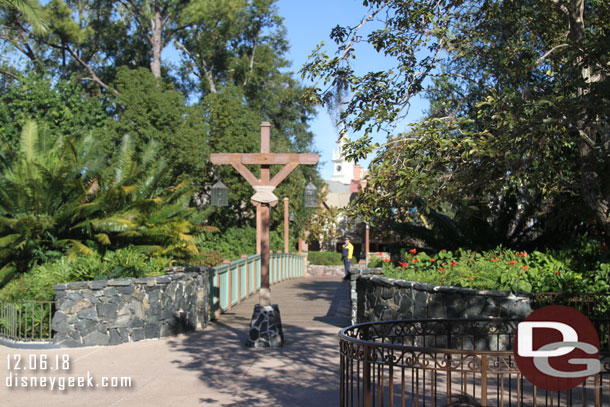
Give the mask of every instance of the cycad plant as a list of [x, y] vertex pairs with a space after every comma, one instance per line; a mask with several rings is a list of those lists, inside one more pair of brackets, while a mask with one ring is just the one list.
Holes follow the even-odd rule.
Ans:
[[157, 185], [165, 167], [163, 160], [157, 160], [157, 145], [153, 141], [138, 155], [132, 138], [125, 135], [114, 157], [104, 157], [96, 140], [89, 136], [78, 140], [51, 137], [33, 122], [24, 125], [18, 153], [0, 170], [0, 288], [17, 273], [25, 271], [37, 263], [63, 255], [89, 254], [131, 245], [152, 254], [182, 257], [197, 252], [191, 232], [195, 214], [188, 206], [191, 194], [189, 186], [183, 184], [162, 191]]

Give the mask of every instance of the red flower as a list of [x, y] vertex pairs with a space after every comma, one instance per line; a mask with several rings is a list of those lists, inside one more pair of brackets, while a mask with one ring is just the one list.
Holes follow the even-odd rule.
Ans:
[[417, 250], [416, 249], [412, 249], [408, 251], [411, 253], [414, 254], [418, 253], [417, 252]]
[[557, 270], [553, 272], [557, 275], [558, 275], [561, 273]]
[[510, 266], [511, 265], [515, 265], [516, 261], [514, 260], [510, 260], [512, 261], [509, 261]]
[[404, 268], [405, 267], [409, 264], [404, 262], [399, 262], [399, 265]]
[[468, 261], [471, 259], [468, 257], [465, 259]]
[[473, 251], [473, 254], [477, 254], [477, 251]]
[[528, 268], [528, 266], [527, 265], [523, 265], [521, 268], [524, 270], [527, 270]]
[[448, 263], [452, 266], [456, 266], [457, 264], [457, 262], [450, 262]]
[[444, 268], [442, 267], [439, 268], [440, 271], [444, 271]]
[[418, 259], [415, 258], [411, 261], [414, 263], [418, 262]]
[[491, 262], [495, 262], [499, 260], [498, 257], [494, 257], [496, 258], [492, 258], [491, 261]]
[[387, 258], [383, 260], [387, 263], [390, 263], [390, 259]]
[[430, 262], [434, 262], [435, 260], [436, 259], [432, 258], [431, 257]]
[[442, 249], [441, 252], [446, 252], [446, 249]]
[[471, 277], [467, 277], [466, 280], [471, 281], [475, 279], [475, 277], [473, 276], [469, 276]]

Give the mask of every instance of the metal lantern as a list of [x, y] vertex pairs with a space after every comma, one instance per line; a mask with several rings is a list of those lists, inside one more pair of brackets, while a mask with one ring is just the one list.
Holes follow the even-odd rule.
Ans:
[[228, 188], [220, 181], [219, 181], [211, 187], [211, 204], [218, 207], [223, 206], [228, 206]]
[[308, 208], [313, 208], [317, 207], [318, 201], [317, 193], [317, 189], [314, 184], [310, 181], [304, 190], [304, 206]]
[[293, 211], [291, 210], [289, 214], [289, 222], [294, 222], [295, 220], [295, 216]]

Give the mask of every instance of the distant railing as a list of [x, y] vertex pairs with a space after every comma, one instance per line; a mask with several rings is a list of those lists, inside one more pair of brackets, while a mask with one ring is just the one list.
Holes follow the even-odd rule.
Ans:
[[[210, 311], [212, 318], [219, 318], [221, 313], [227, 311], [260, 289], [261, 281], [261, 256], [259, 255], [243, 256], [239, 259], [214, 267], [210, 273], [209, 289], [208, 296], [210, 303]], [[305, 276], [306, 266], [304, 257], [295, 254], [279, 253], [271, 253], [270, 257], [269, 274], [270, 286], [286, 280]]]
[[16, 341], [49, 341], [52, 337], [52, 319], [54, 303], [50, 301], [24, 301], [19, 303], [5, 302], [0, 302], [0, 337]]

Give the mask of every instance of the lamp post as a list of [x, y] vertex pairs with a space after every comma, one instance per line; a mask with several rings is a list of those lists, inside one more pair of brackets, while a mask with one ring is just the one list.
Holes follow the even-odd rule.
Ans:
[[[269, 283], [269, 261], [270, 257], [269, 244], [269, 216], [270, 206], [277, 204], [278, 199], [272, 192], [299, 164], [314, 165], [319, 162], [319, 154], [279, 154], [270, 152], [270, 132], [271, 124], [264, 121], [261, 125], [261, 153], [230, 153], [212, 154], [210, 158], [212, 163], [218, 165], [232, 165], [255, 190], [255, 194], [251, 198], [251, 202], [257, 207], [257, 234], [260, 238], [261, 270], [261, 286], [259, 294], [259, 303], [255, 308], [251, 323], [250, 333], [246, 345], [257, 347], [283, 346], [283, 336], [278, 305], [271, 305], [271, 295]], [[260, 178], [256, 178], [245, 165], [260, 165]], [[282, 169], [271, 179], [270, 170], [270, 165], [283, 165]], [[261, 314], [264, 318], [258, 318]]]
[[365, 260], [368, 267], [369, 254], [370, 248], [370, 231], [369, 222], [365, 222]]

